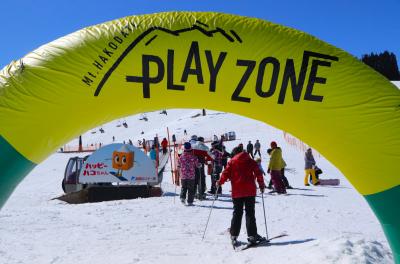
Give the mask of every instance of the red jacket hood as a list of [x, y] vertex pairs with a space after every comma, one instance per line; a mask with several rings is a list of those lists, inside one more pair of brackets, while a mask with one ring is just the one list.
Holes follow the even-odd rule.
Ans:
[[236, 162], [241, 163], [248, 163], [250, 159], [251, 159], [249, 154], [246, 152], [242, 152], [240, 153], [235, 155], [232, 159], [233, 160]]

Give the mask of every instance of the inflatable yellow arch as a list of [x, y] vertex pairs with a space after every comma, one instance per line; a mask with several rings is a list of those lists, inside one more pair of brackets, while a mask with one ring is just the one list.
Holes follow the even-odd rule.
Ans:
[[379, 219], [393, 250], [396, 263], [400, 263], [400, 208], [397, 204], [400, 198], [398, 167], [400, 163], [400, 92], [394, 85], [347, 53], [302, 32], [257, 19], [217, 13], [171, 12], [128, 17], [83, 29], [47, 44], [5, 67], [0, 73], [0, 206], [4, 204], [15, 187], [31, 169], [66, 142], [91, 128], [120, 117], [151, 110], [173, 108], [205, 108], [235, 113], [262, 121], [289, 132], [316, 148], [339, 168], [366, 199]]

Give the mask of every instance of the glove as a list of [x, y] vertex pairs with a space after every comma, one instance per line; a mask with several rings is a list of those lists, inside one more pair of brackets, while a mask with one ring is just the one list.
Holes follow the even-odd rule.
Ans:
[[268, 168], [267, 173], [270, 173], [270, 168]]
[[260, 187], [260, 192], [263, 193], [264, 193], [265, 187], [263, 186], [264, 187]]

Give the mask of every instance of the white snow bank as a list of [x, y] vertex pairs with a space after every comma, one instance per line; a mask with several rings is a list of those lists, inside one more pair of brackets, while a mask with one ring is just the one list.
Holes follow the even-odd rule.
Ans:
[[377, 263], [384, 264], [393, 263], [391, 251], [381, 243], [377, 241], [364, 239], [362, 234], [347, 234], [338, 238], [313, 242], [313, 245], [306, 249], [307, 253], [299, 256], [303, 263], [317, 264], [322, 263], [352, 264], [355, 263]]

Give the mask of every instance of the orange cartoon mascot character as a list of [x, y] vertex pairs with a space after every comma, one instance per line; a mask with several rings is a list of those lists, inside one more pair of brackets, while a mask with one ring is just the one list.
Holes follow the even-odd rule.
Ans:
[[134, 159], [134, 152], [130, 151], [126, 145], [123, 145], [118, 151], [114, 151], [113, 154], [112, 163], [112, 167], [117, 170], [117, 175], [116, 173], [117, 178], [122, 176], [122, 171], [127, 170], [128, 170], [133, 167]]

